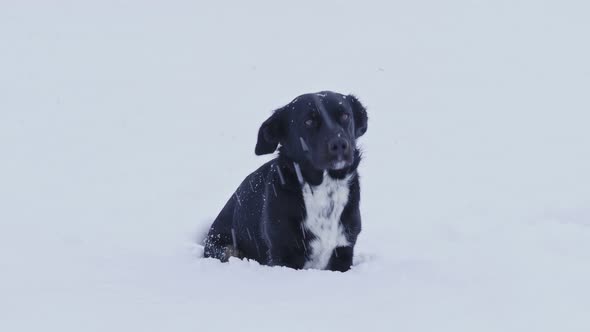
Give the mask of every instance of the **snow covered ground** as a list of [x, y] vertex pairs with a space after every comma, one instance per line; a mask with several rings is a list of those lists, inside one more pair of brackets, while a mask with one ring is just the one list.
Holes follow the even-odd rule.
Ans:
[[[590, 86], [589, 5], [583, 1], [493, 1], [329, 2], [299, 1], [292, 5], [261, 1], [173, 2], [123, 1], [1, 1], [0, 10], [0, 331], [590, 331]], [[208, 226], [241, 180], [267, 159], [253, 155], [258, 125], [275, 109], [299, 94], [326, 89], [357, 94], [369, 109], [369, 132], [360, 140], [366, 156], [361, 166], [363, 227], [354, 270], [344, 274], [321, 271], [297, 271], [235, 260], [227, 264], [201, 259], [194, 238]]]

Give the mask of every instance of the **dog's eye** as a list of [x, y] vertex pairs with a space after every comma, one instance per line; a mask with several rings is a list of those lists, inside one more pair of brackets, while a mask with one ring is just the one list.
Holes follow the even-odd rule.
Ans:
[[315, 120], [313, 119], [309, 119], [304, 122], [306, 126], [311, 127], [313, 127], [315, 124]]
[[349, 118], [350, 117], [348, 113], [342, 113], [340, 117], [341, 121], [347, 121]]

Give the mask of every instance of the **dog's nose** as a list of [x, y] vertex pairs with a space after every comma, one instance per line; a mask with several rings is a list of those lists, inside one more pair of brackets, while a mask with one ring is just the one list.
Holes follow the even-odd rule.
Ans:
[[333, 157], [338, 157], [342, 156], [347, 153], [349, 149], [349, 145], [348, 141], [340, 137], [337, 137], [332, 139], [328, 142], [328, 146], [329, 154]]

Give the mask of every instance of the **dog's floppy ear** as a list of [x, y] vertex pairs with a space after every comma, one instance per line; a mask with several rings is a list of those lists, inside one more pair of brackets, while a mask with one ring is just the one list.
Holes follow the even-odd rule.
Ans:
[[366, 109], [361, 103], [358, 98], [353, 95], [349, 95], [348, 97], [350, 101], [352, 107], [355, 127], [355, 135], [357, 139], [364, 134], [367, 130], [367, 126], [368, 118], [367, 114]]
[[259, 130], [257, 143], [255, 149], [255, 154], [260, 155], [269, 154], [275, 152], [277, 148], [279, 143], [283, 137], [282, 113], [282, 109], [278, 109], [262, 124]]

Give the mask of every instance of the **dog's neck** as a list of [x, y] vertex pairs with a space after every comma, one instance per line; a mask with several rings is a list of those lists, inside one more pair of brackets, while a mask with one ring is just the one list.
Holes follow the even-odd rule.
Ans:
[[323, 170], [314, 168], [308, 160], [298, 161], [291, 158], [285, 153], [280, 150], [277, 160], [277, 166], [284, 181], [285, 182], [280, 184], [285, 188], [301, 188], [302, 182], [315, 186], [319, 185], [323, 182], [324, 174], [334, 179], [342, 179], [351, 174], [355, 173], [361, 160], [361, 154], [359, 150], [355, 148], [353, 162], [351, 165], [340, 170]]

